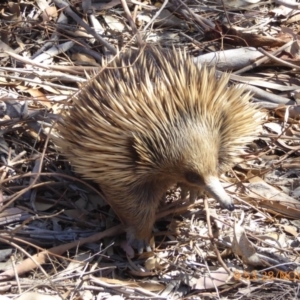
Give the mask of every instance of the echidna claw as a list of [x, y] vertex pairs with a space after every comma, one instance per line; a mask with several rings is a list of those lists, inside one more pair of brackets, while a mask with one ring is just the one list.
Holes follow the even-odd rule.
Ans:
[[230, 204], [227, 208], [230, 212], [231, 211], [235, 210], [235, 208], [234, 204]]
[[147, 241], [143, 240], [136, 239], [131, 242], [130, 243], [133, 248], [137, 249], [137, 253], [140, 254], [142, 254], [145, 250], [146, 252], [150, 252], [152, 251], [151, 247]]
[[150, 247], [149, 241], [148, 241], [144, 239], [139, 239], [134, 236], [134, 234], [127, 232], [127, 241], [128, 245], [135, 249], [136, 249], [138, 254], [142, 254], [144, 251], [149, 252], [153, 251], [152, 250], [151, 245]]

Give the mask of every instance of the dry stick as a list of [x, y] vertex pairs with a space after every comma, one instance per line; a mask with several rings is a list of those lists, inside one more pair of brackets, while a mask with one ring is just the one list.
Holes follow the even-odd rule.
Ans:
[[144, 26], [143, 30], [145, 33], [146, 31], [149, 27], [156, 19], [168, 3], [169, 0], [164, 0], [164, 1], [161, 7], [160, 8], [155, 14], [145, 27]]
[[131, 27], [132, 31], [136, 37], [137, 42], [140, 47], [141, 47], [145, 44], [144, 43], [139, 33], [133, 20], [127, 4], [126, 1], [127, 0], [121, 0], [122, 5], [127, 19]]
[[[50, 215], [39, 216], [33, 215], [35, 216], [31, 216], [22, 222], [22, 224], [15, 228], [9, 231], [9, 234], [12, 235], [19, 231], [27, 224], [32, 221], [37, 220], [46, 219], [50, 219], [60, 215], [65, 210], [62, 210], [58, 212]], [[31, 209], [30, 211], [32, 211]]]
[[57, 56], [58, 55], [62, 53], [65, 53], [72, 48], [75, 44], [75, 42], [73, 41], [66, 41], [68, 42], [61, 43], [57, 45], [53, 46], [34, 58], [32, 58], [33, 61], [40, 62], [44, 61]]
[[[186, 4], [181, 0], [179, 0], [180, 3], [194, 19], [199, 26], [204, 30], [213, 29], [215, 29], [215, 24], [209, 20], [201, 16], [196, 14], [191, 10], [187, 4]], [[183, 14], [187, 17], [185, 13]]]
[[286, 0], [274, 0], [275, 3], [279, 5], [282, 5], [289, 8], [296, 9], [300, 9], [300, 5], [294, 1]]
[[221, 0], [223, 6], [223, 10], [224, 10], [227, 21], [230, 27], [231, 29], [232, 27], [232, 25], [229, 18], [227, 10], [225, 6], [224, 0]]
[[[117, 5], [121, 4], [121, 1], [119, 0], [113, 0], [107, 3], [93, 3], [92, 6], [94, 9], [99, 10], [107, 10], [112, 8]], [[155, 6], [146, 4], [135, 0], [129, 0], [128, 3], [131, 4], [135, 4], [136, 6], [140, 6], [147, 9], [148, 10], [155, 10], [157, 9]]]
[[[0, 280], [5, 280], [13, 277], [15, 271], [20, 275], [30, 271], [37, 267], [41, 268], [42, 272], [44, 272], [41, 266], [42, 264], [46, 263], [51, 255], [61, 255], [65, 252], [75, 247], [79, 247], [87, 243], [93, 243], [107, 237], [111, 237], [123, 233], [125, 230], [124, 225], [121, 224], [116, 226], [102, 232], [97, 233], [89, 237], [85, 238], [69, 243], [51, 248], [51, 249], [40, 252], [32, 256], [28, 254], [29, 258], [25, 259], [22, 263], [16, 266], [16, 270], [12, 269], [7, 270], [0, 274]], [[166, 212], [160, 213], [156, 215], [156, 220], [161, 218], [167, 215], [172, 215], [176, 212], [177, 213], [182, 210], [186, 211], [189, 207], [193, 207], [197, 204], [191, 204], [191, 205], [180, 208], [181, 209], [175, 208]], [[0, 238], [1, 242], [12, 244], [13, 241], [20, 241], [19, 238], [10, 237]], [[22, 250], [18, 245], [14, 243], [18, 249]], [[41, 247], [36, 247], [39, 249]]]
[[[103, 232], [98, 233], [89, 237], [78, 240], [73, 242], [58, 246], [52, 248], [48, 250], [45, 250], [32, 256], [28, 254], [29, 258], [25, 259], [22, 263], [16, 266], [16, 270], [19, 275], [23, 274], [32, 270], [37, 267], [41, 268], [41, 265], [47, 262], [51, 254], [60, 255], [72, 248], [79, 247], [86, 243], [91, 243], [96, 242], [103, 238], [108, 237], [114, 236], [123, 232], [124, 232], [124, 226], [120, 224]], [[0, 280], [8, 279], [14, 277], [14, 269], [9, 269], [0, 274]], [[0, 238], [1, 242], [7, 243], [6, 239]], [[19, 248], [18, 245], [15, 244], [14, 247]]]
[[265, 49], [259, 48], [258, 47], [258, 51], [262, 52], [265, 55], [269, 58], [277, 62], [278, 62], [283, 65], [286, 66], [299, 70], [300, 70], [300, 67], [291, 63], [287, 62], [286, 62], [283, 60], [279, 58], [278, 58], [264, 50]]
[[0, 67], [0, 70], [11, 72], [16, 72], [22, 74], [33, 74], [41, 78], [41, 80], [45, 80], [43, 78], [49, 79], [54, 78], [60, 81], [74, 82], [77, 83], [86, 82], [86, 80], [81, 77], [76, 76], [68, 74], [65, 73], [67, 72], [63, 72], [57, 71], [47, 72], [36, 70], [30, 70], [22, 68]]
[[[41, 46], [30, 58], [33, 59], [38, 56], [50, 47], [57, 43], [59, 38], [58, 37], [58, 27], [56, 27], [56, 30], [52, 32], [51, 36], [46, 43]], [[66, 18], [67, 19], [63, 13], [61, 13], [56, 21], [56, 25], [59, 24], [65, 23]]]
[[76, 91], [79, 89], [77, 88], [69, 87], [65, 85], [56, 84], [42, 80], [41, 81], [38, 79], [32, 79], [24, 77], [13, 76], [11, 75], [7, 75], [6, 78], [13, 79], [20, 81], [23, 81], [36, 84], [36, 85], [40, 85], [40, 86], [44, 85], [56, 88], [72, 91]]
[[[60, 183], [58, 182], [50, 181], [46, 181], [44, 182], [40, 182], [36, 184], [31, 188], [35, 188], [47, 186], [51, 187], [52, 186], [59, 186]], [[16, 190], [20, 190], [24, 188], [26, 188], [27, 185], [23, 184], [25, 185], [19, 185], [11, 186], [10, 185], [9, 190], [13, 191]], [[20, 161], [21, 163], [23, 162], [21, 161]], [[23, 160], [26, 161], [28, 160]], [[42, 176], [42, 173], [41, 174]]]
[[[136, 297], [135, 299], [153, 299], [157, 300], [162, 299], [162, 300], [171, 299], [164, 296], [162, 296], [155, 294], [147, 289], [140, 287], [135, 286], [131, 287], [130, 286], [126, 286], [123, 284], [109, 283], [102, 280], [97, 277], [94, 277], [92, 274], [89, 278], [92, 283], [95, 283], [106, 289], [106, 290], [113, 289], [119, 292], [119, 294], [125, 294], [129, 296], [128, 298], [126, 296], [126, 299], [132, 299], [132, 292], [130, 291], [130, 287], [136, 291], [140, 294], [140, 297]], [[142, 298], [141, 294], [142, 295], [144, 296]]]
[[3, 52], [6, 53], [15, 59], [22, 62], [26, 64], [28, 64], [41, 68], [48, 70], [62, 71], [64, 72], [68, 71], [69, 73], [82, 75], [81, 74], [87, 71], [91, 71], [94, 72], [99, 70], [99, 67], [78, 66], [60, 66], [50, 65], [39, 63], [37, 63], [30, 59], [21, 56], [13, 52], [7, 51]]
[[13, 269], [16, 276], [15, 277], [18, 288], [19, 295], [20, 294], [22, 293], [20, 283], [19, 276], [17, 272], [16, 273], [16, 268], [15, 259], [13, 255], [10, 258], [12, 263]]
[[[232, 73], [235, 74], [239, 74], [243, 73], [252, 69], [269, 60], [269, 58], [267, 57], [262, 57], [255, 62], [250, 65], [243, 68]], [[277, 55], [283, 51], [285, 49], [294, 43], [293, 39], [292, 41], [290, 41], [284, 45], [282, 46], [272, 53], [272, 55], [276, 56]]]
[[[3, 209], [7, 207], [11, 203], [30, 189], [35, 185], [37, 180], [41, 174], [42, 164], [43, 163], [41, 163], [38, 170], [37, 175], [29, 186], [29, 187], [24, 189], [17, 193], [16, 193], [17, 195], [12, 198], [4, 207], [3, 205]], [[52, 130], [56, 124], [57, 122], [58, 121], [54, 122], [50, 128], [49, 132], [46, 139], [41, 157], [40, 156], [40, 161], [43, 162], [49, 139], [51, 135]], [[102, 194], [98, 192], [100, 191], [96, 191], [96, 193], [101, 195]], [[4, 181], [0, 182], [2, 184], [3, 182]], [[105, 68], [101, 69], [104, 70], [104, 69]], [[95, 190], [94, 187], [93, 190]]]
[[65, 13], [71, 17], [90, 34], [98, 41], [102, 44], [114, 54], [117, 54], [117, 50], [109, 43], [99, 35], [98, 34], [96, 31], [89, 26], [73, 11], [67, 3], [62, 0], [53, 0], [53, 1], [60, 9], [64, 9]]
[[288, 98], [286, 98], [282, 96], [270, 93], [262, 89], [251, 85], [248, 85], [244, 87], [253, 94], [253, 96], [260, 99], [261, 100], [272, 103], [286, 105], [294, 105], [295, 103], [296, 102]]
[[189, 40], [200, 49], [203, 47], [204, 43], [200, 42], [193, 38], [182, 32], [179, 32], [179, 36], [180, 35], [184, 37]]
[[208, 227], [208, 234], [211, 240], [212, 246], [213, 244], [214, 251], [218, 259], [218, 260], [229, 275], [231, 274], [231, 272], [226, 265], [221, 257], [221, 256], [217, 248], [216, 244], [213, 239], [214, 239], [211, 228], [210, 216], [209, 212], [209, 208], [207, 199], [205, 199], [204, 204], [205, 204], [206, 216], [207, 223]]
[[75, 285], [70, 293], [70, 299], [73, 299], [78, 298], [74, 296], [78, 293], [80, 293], [80, 289], [82, 286], [85, 280], [86, 270], [87, 269], [89, 265], [89, 261], [88, 260], [85, 264], [85, 265], [79, 275], [79, 276], [76, 281], [78, 282], [76, 283], [75, 284]]
[[[1, 211], [2, 211], [8, 206], [21, 196], [32, 188], [36, 183], [41, 173], [43, 163], [40, 164], [38, 170], [35, 177], [32, 181], [28, 187], [16, 193], [10, 200], [7, 204], [2, 206], [0, 210]], [[45, 142], [42, 153], [41, 154], [41, 158], [40, 156], [41, 162], [45, 161], [44, 160], [44, 159], [48, 144], [50, 137], [51, 131], [53, 127], [56, 124], [53, 124], [45, 141]], [[0, 186], [2, 186], [5, 180], [3, 180], [0, 182]]]
[[11, 161], [11, 150], [12, 152], [11, 148], [12, 150], [11, 146], [9, 149], [8, 156], [7, 160], [8, 164], [3, 166], [3, 167], [0, 168], [0, 172], [1, 171], [3, 172], [0, 179], [0, 182], [2, 182], [2, 181], [6, 176], [8, 172], [9, 168], [11, 168], [12, 167], [10, 163]]
[[[30, 258], [25, 259], [21, 264], [17, 265], [13, 268], [7, 270], [0, 274], [0, 280], [2, 280], [10, 278], [15, 277], [16, 272], [19, 275], [24, 273], [20, 272], [19, 273], [20, 265], [22, 269], [24, 267], [22, 267], [25, 263], [25, 270], [28, 264], [29, 265], [33, 265], [34, 267], [38, 267], [40, 270], [46, 277], [47, 279], [48, 275], [47, 272], [44, 270], [39, 262], [39, 254], [36, 254], [32, 256], [21, 247], [17, 244], [12, 241], [14, 240], [10, 238], [10, 241], [9, 239], [0, 237], [1, 244], [2, 243], [8, 244], [10, 245], [17, 249], [24, 254]], [[9, 275], [5, 275], [6, 271], [8, 271]], [[31, 270], [33, 268], [29, 268], [31, 269], [26, 270], [26, 272]], [[4, 277], [2, 277], [2, 274], [4, 274]]]
[[[38, 173], [30, 173], [19, 175], [18, 175], [8, 178], [5, 179], [0, 182], [2, 184], [8, 181], [21, 178], [34, 176], [38, 175], [41, 176], [41, 175], [57, 177], [61, 177], [69, 179], [73, 181], [77, 181], [85, 185], [95, 192], [98, 195], [103, 198], [103, 194], [98, 190], [86, 182], [78, 178], [76, 178], [66, 174], [54, 173], [48, 172], [50, 173], [44, 172], [40, 172]], [[9, 199], [8, 203], [2, 206], [0, 210], [1, 211], [8, 207], [11, 203], [30, 189], [34, 187], [37, 183], [33, 182], [28, 187], [20, 191], [17, 196], [14, 196], [10, 199]]]

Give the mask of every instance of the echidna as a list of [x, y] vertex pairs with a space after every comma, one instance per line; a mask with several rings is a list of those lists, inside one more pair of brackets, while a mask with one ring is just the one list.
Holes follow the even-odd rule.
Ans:
[[219, 181], [218, 176], [237, 162], [237, 156], [247, 143], [253, 141], [261, 122], [259, 111], [248, 101], [251, 97], [243, 87], [228, 86], [229, 75], [216, 76], [215, 69], [195, 64], [192, 58], [183, 52], [152, 47], [142, 51], [130, 51], [117, 58], [92, 79], [77, 93], [73, 96], [73, 106], [69, 113], [58, 126], [61, 136], [59, 145], [78, 173], [99, 184], [107, 200], [126, 227], [128, 240], [132, 243], [137, 241], [140, 250], [147, 246], [150, 239], [156, 211], [160, 200], [169, 187], [179, 182], [194, 189], [203, 189], [212, 195], [225, 208], [233, 211], [234, 207], [232, 200], [226, 193]]

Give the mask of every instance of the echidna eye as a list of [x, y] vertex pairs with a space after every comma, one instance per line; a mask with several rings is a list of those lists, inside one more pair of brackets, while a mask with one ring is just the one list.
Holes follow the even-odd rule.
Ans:
[[192, 184], [202, 185], [204, 182], [204, 181], [202, 177], [203, 176], [201, 176], [195, 172], [192, 171], [188, 171], [185, 173], [185, 177], [188, 182]]

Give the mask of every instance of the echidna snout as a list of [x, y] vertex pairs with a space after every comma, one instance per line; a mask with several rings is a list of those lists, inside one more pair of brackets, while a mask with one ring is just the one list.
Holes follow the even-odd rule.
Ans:
[[213, 198], [219, 202], [222, 207], [231, 211], [235, 210], [234, 209], [234, 206], [232, 198], [226, 193], [219, 180], [217, 177], [210, 177], [206, 180], [206, 184], [205, 189]]

